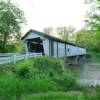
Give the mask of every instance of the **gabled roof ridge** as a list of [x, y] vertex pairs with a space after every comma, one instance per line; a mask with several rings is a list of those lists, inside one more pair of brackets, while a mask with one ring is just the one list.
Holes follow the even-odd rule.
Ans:
[[82, 48], [83, 47], [78, 46], [75, 44], [71, 42], [67, 41], [64, 40], [57, 37], [56, 37], [49, 35], [46, 34], [42, 32], [32, 29], [31, 29], [21, 38], [22, 40], [29, 34], [31, 33], [29, 32], [34, 32], [38, 33], [38, 34], [50, 39], [53, 40], [64, 43], [68, 44]]

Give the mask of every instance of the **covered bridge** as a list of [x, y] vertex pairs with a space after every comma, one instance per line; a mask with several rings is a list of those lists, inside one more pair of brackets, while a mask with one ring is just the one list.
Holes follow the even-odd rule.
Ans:
[[71, 43], [55, 37], [51, 36], [35, 30], [31, 30], [27, 32], [22, 38], [23, 42], [24, 40], [26, 53], [42, 53], [44, 55], [58, 57], [65, 57], [78, 56], [85, 55], [86, 53], [86, 49], [76, 45], [76, 44]]

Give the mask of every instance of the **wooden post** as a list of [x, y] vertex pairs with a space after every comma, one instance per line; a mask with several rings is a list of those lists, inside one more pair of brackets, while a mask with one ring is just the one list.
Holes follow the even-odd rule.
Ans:
[[26, 52], [25, 56], [25, 60], [29, 59], [28, 58], [28, 54]]
[[16, 64], [16, 55], [14, 55], [12, 56], [13, 64]]
[[29, 41], [25, 41], [24, 44], [25, 49], [26, 53], [30, 52], [28, 50], [27, 42]]

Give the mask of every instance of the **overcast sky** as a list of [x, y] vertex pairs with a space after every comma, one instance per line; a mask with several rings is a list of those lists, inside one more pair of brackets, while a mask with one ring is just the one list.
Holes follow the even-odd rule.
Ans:
[[35, 29], [41, 31], [44, 27], [48, 27], [51, 26], [55, 28], [59, 26], [64, 26], [71, 25], [75, 27], [77, 29], [78, 29], [84, 26], [84, 17], [86, 13], [87, 9], [88, 11], [88, 5], [87, 7], [84, 3], [84, 0], [12, 0], [12, 1], [17, 3], [24, 12], [27, 20], [27, 24], [25, 28], [24, 26], [24, 32], [28, 31], [30, 29]]

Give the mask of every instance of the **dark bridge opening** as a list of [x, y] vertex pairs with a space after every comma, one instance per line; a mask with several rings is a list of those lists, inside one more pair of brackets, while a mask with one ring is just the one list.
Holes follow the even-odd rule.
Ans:
[[42, 53], [44, 55], [43, 40], [40, 38], [34, 38], [32, 39], [28, 39], [28, 44], [27, 42], [28, 50], [29, 52], [40, 53]]

